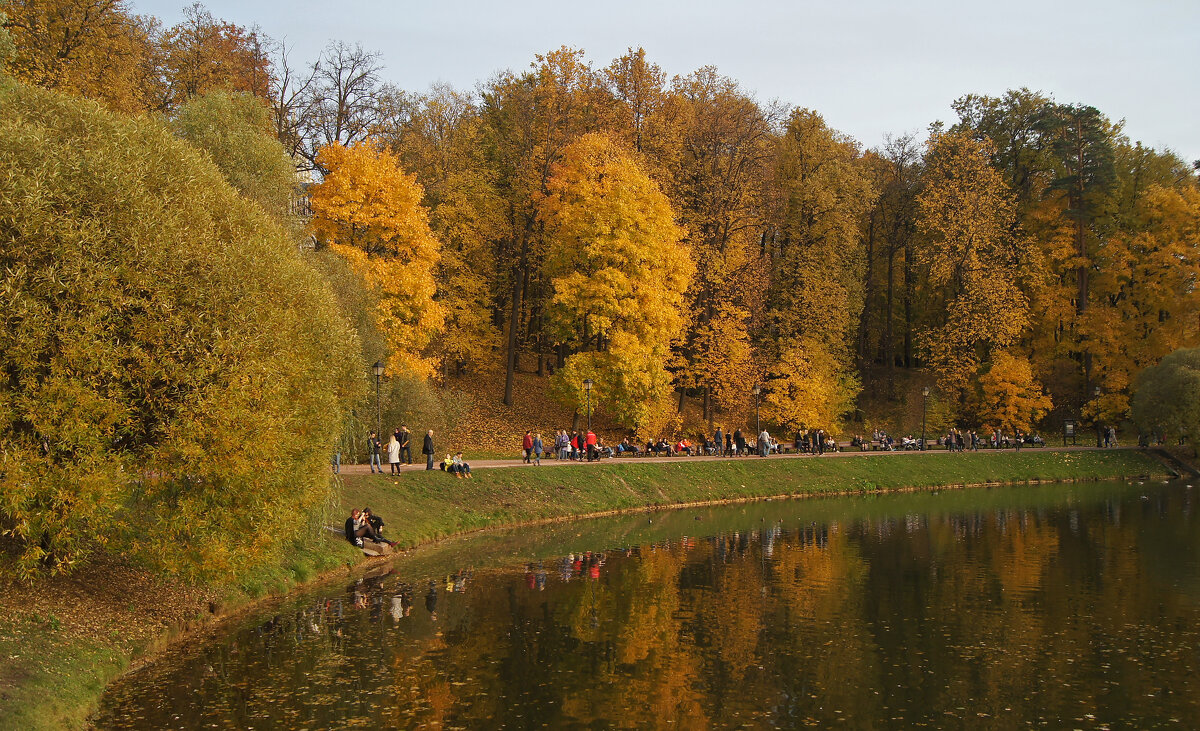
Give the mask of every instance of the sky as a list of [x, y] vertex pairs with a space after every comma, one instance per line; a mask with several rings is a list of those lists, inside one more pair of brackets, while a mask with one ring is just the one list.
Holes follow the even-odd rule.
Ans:
[[[385, 79], [408, 91], [422, 91], [438, 81], [469, 90], [501, 69], [526, 69], [535, 55], [565, 45], [584, 49], [594, 66], [603, 67], [631, 47], [645, 47], [649, 59], [674, 76], [711, 64], [760, 100], [816, 109], [830, 125], [870, 148], [881, 145], [886, 134], [924, 133], [931, 121], [955, 122], [951, 102], [967, 93], [1001, 95], [1006, 89], [1025, 87], [1052, 95], [1058, 102], [1092, 104], [1114, 121], [1125, 120], [1125, 134], [1154, 148], [1171, 150], [1190, 162], [1200, 157], [1200, 0], [1014, 0], [984, 3], [961, 0], [826, 0], [724, 0], [571, 2], [567, 0], [429, 1], [208, 0], [204, 4], [214, 16], [287, 41], [293, 62], [314, 60], [329, 41], [340, 40], [382, 53]], [[185, 0], [130, 0], [135, 13], [155, 15], [169, 26], [181, 20]]]

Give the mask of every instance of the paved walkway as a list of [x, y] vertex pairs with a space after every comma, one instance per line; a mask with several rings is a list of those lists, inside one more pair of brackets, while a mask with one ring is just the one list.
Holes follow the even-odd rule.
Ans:
[[[609, 458], [593, 463], [547, 458], [542, 459], [541, 467], [560, 467], [583, 466], [617, 461], [622, 462], [649, 463], [727, 461], [745, 459], [762, 459], [755, 455], [744, 457], [686, 456], [664, 457], [625, 457]], [[820, 456], [812, 454], [790, 454], [772, 455], [766, 459], [813, 459], [871, 457], [885, 458], [891, 456], [904, 455], [945, 454], [946, 450], [939, 448], [924, 452], [914, 451], [872, 451], [864, 452], [853, 449], [836, 452], [828, 452]], [[472, 469], [509, 468], [529, 468], [537, 465], [525, 464], [519, 456], [512, 459], [483, 459], [475, 460], [465, 455], [466, 460]], [[1020, 451], [1096, 451], [1101, 448], [1085, 446], [1054, 447], [1027, 448]], [[347, 474], [370, 474], [370, 467], [366, 464], [349, 465], [343, 464], [340, 470]], [[426, 469], [422, 460], [411, 465], [401, 465], [402, 472]], [[1002, 450], [980, 449], [981, 454], [995, 452], [1012, 453], [1016, 450]], [[385, 463], [383, 473], [390, 473], [389, 465]], [[1132, 449], [1135, 447], [1117, 447], [1111, 449]]]

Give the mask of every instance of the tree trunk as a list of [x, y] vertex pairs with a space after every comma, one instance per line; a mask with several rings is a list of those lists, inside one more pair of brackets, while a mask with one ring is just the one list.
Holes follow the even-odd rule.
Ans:
[[523, 290], [522, 285], [523, 277], [516, 271], [513, 281], [512, 303], [509, 321], [509, 329], [507, 349], [505, 389], [503, 403], [507, 406], [513, 406], [513, 386], [517, 361], [517, 335]]
[[904, 285], [903, 299], [904, 313], [904, 331], [903, 362], [905, 368], [915, 368], [913, 349], [913, 284], [912, 261], [913, 254], [910, 241], [906, 239], [904, 246], [904, 265], [903, 269]]
[[860, 367], [865, 366], [868, 360], [867, 351], [867, 346], [873, 284], [875, 229], [875, 216], [871, 215], [868, 229], [866, 259], [866, 270], [864, 284], [864, 306], [859, 326], [858, 353]]

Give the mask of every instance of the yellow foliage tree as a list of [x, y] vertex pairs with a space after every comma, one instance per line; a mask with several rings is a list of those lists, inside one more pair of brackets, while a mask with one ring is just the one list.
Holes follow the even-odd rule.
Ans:
[[993, 352], [990, 368], [979, 377], [982, 394], [980, 416], [985, 423], [1028, 432], [1041, 418], [1047, 414], [1052, 406], [1052, 401], [1034, 375], [1030, 362], [1026, 357], [1004, 350]]
[[787, 429], [829, 427], [836, 425], [852, 404], [861, 386], [856, 376], [819, 342], [807, 339], [793, 341], [784, 347], [771, 369], [763, 402], [763, 417]]
[[1012, 197], [1000, 175], [990, 164], [993, 147], [964, 133], [942, 133], [931, 138], [923, 191], [918, 198], [917, 228], [925, 243], [917, 259], [927, 268], [929, 283], [945, 294], [942, 323], [927, 329], [921, 336], [926, 355], [948, 390], [961, 393], [990, 348], [1004, 348], [1014, 344], [1029, 322], [1029, 299], [1020, 286], [1022, 278], [1032, 279], [1039, 267], [1031, 249], [1014, 236], [1015, 218]]
[[581, 407], [573, 377], [586, 370], [597, 383], [593, 396], [622, 424], [641, 428], [654, 421], [672, 381], [665, 368], [671, 345], [683, 326], [684, 295], [694, 271], [666, 196], [621, 146], [605, 135], [589, 134], [568, 146], [548, 183], [549, 195], [541, 202], [541, 216], [546, 226], [548, 249], [545, 270], [553, 286], [549, 315], [557, 340], [578, 350], [557, 375], [561, 397]]
[[313, 226], [318, 236], [329, 242], [330, 248], [345, 257], [359, 276], [380, 294], [374, 317], [390, 348], [388, 371], [404, 370], [425, 378], [433, 375], [437, 367], [437, 359], [424, 353], [445, 322], [442, 308], [434, 299], [436, 288], [434, 273], [440, 257], [440, 246], [429, 229], [428, 216], [421, 203], [423, 192], [413, 177], [403, 172], [393, 154], [368, 141], [347, 147], [337, 143], [325, 146], [316, 159], [328, 172], [323, 181], [312, 189]]

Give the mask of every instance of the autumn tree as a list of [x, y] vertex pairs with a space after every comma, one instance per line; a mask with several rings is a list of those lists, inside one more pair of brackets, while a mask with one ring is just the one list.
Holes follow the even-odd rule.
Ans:
[[1001, 177], [990, 164], [991, 146], [962, 133], [939, 133], [930, 140], [923, 189], [918, 198], [917, 229], [924, 243], [919, 260], [927, 270], [929, 283], [943, 293], [943, 320], [923, 332], [922, 339], [928, 358], [949, 392], [961, 394], [982, 362], [988, 359], [991, 349], [1002, 349], [1015, 344], [1029, 323], [1029, 299], [1021, 285], [1037, 276], [1037, 258], [1014, 230], [1012, 199]]
[[178, 106], [197, 96], [216, 90], [247, 93], [265, 99], [270, 85], [270, 65], [268, 43], [257, 30], [249, 30], [229, 22], [217, 19], [199, 2], [184, 8], [184, 20], [164, 32], [160, 41], [163, 70], [169, 84], [170, 106]]
[[389, 372], [408, 372], [424, 378], [435, 373], [438, 362], [424, 351], [443, 326], [443, 307], [434, 300], [436, 286], [434, 277], [441, 250], [429, 227], [428, 215], [421, 203], [423, 192], [412, 175], [404, 173], [393, 154], [370, 140], [348, 146], [334, 143], [323, 148], [315, 161], [329, 173], [312, 189], [313, 227], [317, 235], [327, 241], [331, 249], [344, 256], [369, 287], [380, 293], [374, 316], [390, 347]]
[[445, 334], [435, 343], [444, 355], [444, 365], [458, 370], [478, 371], [494, 366], [494, 355], [500, 344], [500, 334], [492, 319], [492, 307], [497, 291], [497, 259], [494, 245], [505, 233], [504, 206], [484, 157], [479, 138], [482, 123], [473, 96], [440, 84], [427, 93], [414, 98], [412, 111], [405, 123], [384, 136], [425, 190], [424, 205], [430, 210], [430, 225], [442, 245], [438, 274], [438, 298], [446, 313]]
[[14, 50], [8, 69], [13, 76], [28, 83], [101, 101], [114, 110], [130, 113], [157, 108], [156, 104], [161, 95], [161, 86], [156, 21], [132, 15], [125, 0], [12, 0], [5, 4], [6, 19], [3, 24], [12, 41]]
[[546, 271], [553, 288], [549, 313], [555, 339], [577, 351], [555, 376], [560, 394], [571, 405], [583, 407], [579, 385], [585, 376], [596, 381], [595, 400], [623, 426], [645, 428], [657, 424], [672, 382], [665, 368], [671, 344], [683, 324], [683, 297], [694, 270], [680, 241], [683, 233], [676, 225], [669, 201], [628, 152], [606, 135], [588, 134], [566, 147], [547, 184], [549, 194], [540, 206], [548, 240]]
[[992, 352], [989, 368], [980, 376], [981, 406], [978, 416], [984, 422], [997, 427], [1028, 432], [1049, 412], [1052, 403], [1037, 380], [1028, 359], [1021, 355], [1002, 350]]
[[915, 265], [914, 239], [917, 193], [919, 189], [923, 155], [915, 136], [909, 135], [887, 136], [882, 149], [870, 151], [864, 155], [864, 166], [878, 195], [864, 220], [864, 240], [866, 267], [863, 280], [864, 310], [859, 326], [858, 357], [862, 363], [878, 362], [885, 366], [887, 375], [887, 396], [894, 396], [895, 369], [899, 365], [915, 367], [915, 334], [920, 325], [925, 309], [921, 307], [921, 293]]
[[[764, 328], [759, 341], [771, 361], [778, 361], [771, 371], [777, 377], [767, 389], [770, 411], [794, 425], [799, 408], [837, 416], [850, 410], [857, 391], [852, 349], [863, 305], [863, 278], [865, 261], [861, 221], [876, 197], [855, 143], [827, 127], [819, 114], [808, 110], [794, 110], [778, 147], [774, 192], [778, 196], [777, 217], [765, 245], [770, 274]], [[836, 402], [799, 403], [836, 395]], [[820, 423], [830, 427], [837, 419]], [[779, 383], [791, 379], [801, 379], [795, 383]]]
[[[761, 325], [766, 281], [759, 255], [763, 227], [764, 181], [769, 179], [776, 138], [772, 127], [781, 111], [775, 107], [762, 107], [733, 80], [720, 74], [714, 67], [705, 67], [691, 74], [673, 79], [670, 87], [672, 114], [679, 116], [672, 134], [679, 138], [659, 153], [659, 164], [664, 168], [670, 197], [675, 202], [697, 272], [688, 295], [688, 308], [692, 321], [676, 351], [676, 378], [680, 388], [679, 410], [690, 387], [702, 388], [705, 416], [712, 419], [716, 379], [722, 374], [747, 376], [753, 368], [743, 343], [731, 342], [728, 351], [706, 347], [712, 332], [748, 332], [738, 339], [749, 343], [749, 333]], [[748, 389], [742, 383], [741, 395], [724, 387], [722, 408], [744, 403]]]
[[538, 353], [540, 367], [549, 346], [542, 326], [550, 287], [540, 268], [545, 247], [536, 203], [547, 194], [550, 173], [565, 147], [595, 126], [602, 90], [595, 72], [579, 49], [564, 47], [536, 56], [529, 70], [520, 74], [502, 73], [484, 88], [481, 101], [481, 138], [488, 164], [496, 178], [496, 189], [504, 202], [505, 228], [495, 255], [503, 265], [498, 271], [497, 283], [507, 318], [504, 404], [512, 405], [512, 389], [521, 345], [530, 343]]
[[[182, 578], [237, 581], [262, 564], [276, 565], [310, 526], [309, 520], [329, 499], [327, 457], [346, 404], [366, 386], [356, 367], [358, 342], [321, 279], [301, 258], [292, 240], [261, 208], [236, 193], [204, 155], [155, 123], [102, 111], [93, 103], [0, 79], [0, 231], [0, 407], [0, 531], [13, 551], [0, 557], [0, 566], [30, 578], [42, 570], [69, 572], [101, 545]], [[245, 519], [252, 514], [273, 527], [268, 531], [246, 531]]]
[[267, 107], [263, 101], [245, 92], [233, 93], [218, 90], [190, 100], [179, 109], [172, 121], [172, 126], [178, 135], [204, 151], [238, 192], [262, 206], [267, 213], [280, 220], [287, 215], [289, 203], [297, 184], [295, 169], [292, 161], [274, 135]]

